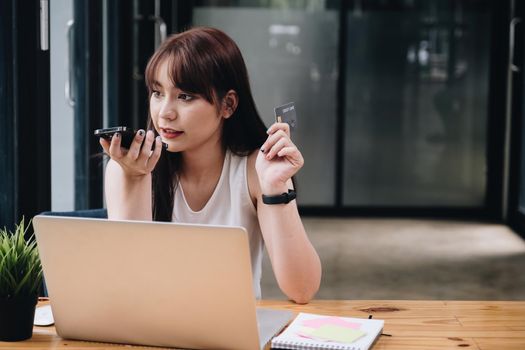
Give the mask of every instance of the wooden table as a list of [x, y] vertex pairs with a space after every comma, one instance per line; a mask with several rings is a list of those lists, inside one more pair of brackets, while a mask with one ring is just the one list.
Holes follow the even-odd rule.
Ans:
[[[525, 301], [508, 302], [504, 301], [385, 301], [381, 300], [361, 301], [316, 300], [307, 305], [297, 305], [290, 302], [265, 300], [259, 302], [259, 306], [265, 307], [323, 314], [365, 318], [372, 314], [374, 318], [385, 320], [384, 332], [392, 336], [381, 336], [373, 350], [388, 349], [408, 350], [417, 349], [472, 349], [487, 350], [491, 349], [504, 350], [525, 350]], [[53, 327], [35, 327], [33, 338], [27, 341], [12, 343], [0, 342], [0, 349], [67, 349], [71, 350], [96, 349], [160, 349], [134, 346], [122, 346], [110, 344], [64, 340], [57, 336]]]

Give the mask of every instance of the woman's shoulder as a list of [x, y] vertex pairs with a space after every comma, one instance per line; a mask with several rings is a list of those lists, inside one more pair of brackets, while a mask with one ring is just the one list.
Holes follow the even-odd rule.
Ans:
[[255, 163], [259, 150], [260, 149], [255, 149], [257, 150], [254, 150], [250, 153], [247, 156], [248, 160], [247, 158], [248, 163], [251, 163], [255, 169]]
[[229, 154], [229, 158], [233, 160], [236, 164], [243, 163], [246, 159], [246, 166], [250, 171], [250, 169], [255, 171], [255, 164], [259, 150], [257, 149], [256, 149], [244, 155], [239, 154], [232, 151], [231, 150], [227, 151]]
[[260, 150], [256, 149], [246, 156], [247, 157], [246, 170], [247, 179], [249, 192], [253, 202], [256, 206], [257, 199], [260, 195], [260, 188], [259, 181], [256, 170], [255, 165], [257, 156]]

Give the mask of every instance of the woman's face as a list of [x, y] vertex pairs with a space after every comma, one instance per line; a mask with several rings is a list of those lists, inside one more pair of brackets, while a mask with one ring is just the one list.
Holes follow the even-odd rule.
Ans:
[[185, 92], [173, 85], [169, 77], [167, 59], [160, 66], [155, 80], [152, 85], [152, 93], [150, 99], [150, 113], [155, 129], [160, 134], [162, 141], [168, 144], [168, 152], [180, 152], [198, 149], [202, 147], [220, 145], [223, 119], [217, 107], [201, 96]]

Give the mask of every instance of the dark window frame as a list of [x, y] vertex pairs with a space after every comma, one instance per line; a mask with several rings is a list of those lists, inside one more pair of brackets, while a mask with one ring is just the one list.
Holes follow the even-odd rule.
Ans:
[[101, 88], [103, 83], [102, 72], [103, 63], [102, 54], [103, 50], [102, 31], [102, 0], [75, 0], [73, 8], [75, 27], [74, 54], [74, 80], [76, 85], [77, 97], [74, 109], [75, 157], [75, 210], [99, 208], [103, 206], [103, 164], [102, 151], [97, 138], [93, 136], [93, 130], [101, 128], [103, 123], [103, 92]]
[[2, 49], [0, 55], [0, 92], [0, 113], [2, 124], [0, 135], [2, 146], [0, 153], [5, 175], [0, 178], [0, 189], [3, 197], [0, 206], [0, 226], [11, 228], [24, 216], [27, 222], [36, 214], [49, 209], [51, 204], [50, 133], [50, 52], [41, 50], [40, 35], [40, 1], [36, 0], [22, 2], [15, 0], [0, 1], [0, 45]]
[[[524, 22], [519, 22], [516, 26], [514, 45], [515, 50], [512, 62], [518, 67], [519, 71], [512, 72], [511, 85], [512, 97], [510, 107], [509, 105], [511, 116], [510, 141], [509, 170], [508, 203], [507, 220], [510, 227], [522, 237], [525, 238], [525, 212], [520, 211], [520, 196], [522, 183], [525, 185], [523, 169], [525, 169], [524, 159], [525, 125], [525, 74], [523, 71], [525, 68], [525, 35]], [[525, 18], [525, 7], [523, 3], [518, 1], [514, 3], [513, 14], [509, 17], [508, 22], [509, 24], [512, 18], [519, 18], [523, 21]], [[511, 62], [507, 56], [508, 62]]]

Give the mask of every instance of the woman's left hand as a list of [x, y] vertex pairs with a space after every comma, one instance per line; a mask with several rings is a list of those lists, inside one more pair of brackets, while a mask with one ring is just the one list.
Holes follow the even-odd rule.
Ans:
[[275, 191], [279, 194], [282, 188], [288, 188], [287, 182], [292, 176], [296, 174], [303, 165], [304, 161], [302, 154], [290, 138], [290, 129], [288, 123], [274, 123], [268, 130], [269, 137], [263, 145], [257, 157], [255, 165], [262, 191], [266, 194]]

